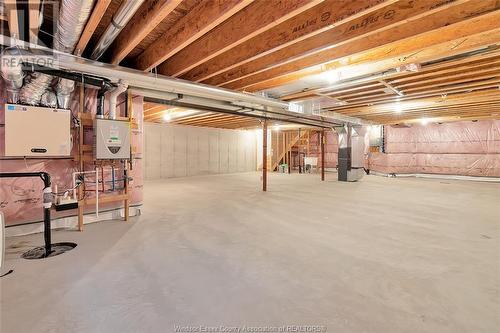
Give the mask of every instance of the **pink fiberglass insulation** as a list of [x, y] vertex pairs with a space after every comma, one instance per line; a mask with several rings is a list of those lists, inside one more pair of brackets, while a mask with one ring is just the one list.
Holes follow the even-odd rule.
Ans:
[[[338, 135], [331, 130], [325, 130], [326, 141], [325, 148], [325, 168], [336, 168], [338, 159]], [[319, 143], [320, 134], [315, 134], [310, 137], [310, 152], [309, 156], [314, 157], [318, 157], [318, 166], [322, 165], [321, 164], [321, 153]]]
[[369, 161], [370, 169], [385, 173], [426, 173], [473, 176], [479, 176], [500, 177], [500, 120], [484, 120], [475, 122], [467, 121], [438, 124], [416, 125], [409, 127], [399, 127], [385, 126], [386, 153], [371, 153]]
[[[41, 201], [42, 182], [35, 178], [19, 178], [15, 179], [5, 178], [0, 180], [0, 209], [4, 214], [7, 225], [43, 220]], [[57, 183], [58, 192], [72, 187], [72, 173], [77, 170], [79, 164], [71, 159], [13, 159], [4, 156], [5, 144], [4, 127], [0, 126], [0, 172], [27, 172], [44, 171], [49, 173], [52, 179], [53, 189]], [[133, 168], [129, 174], [133, 179], [130, 184], [131, 194], [131, 204], [137, 204], [142, 202], [142, 189], [143, 185], [142, 172], [142, 167], [140, 159], [142, 151], [143, 125], [142, 127], [143, 108], [142, 97], [136, 95], [133, 99], [133, 116], [139, 123], [138, 129], [132, 131], [132, 143], [137, 150], [133, 164]], [[95, 114], [97, 107], [97, 91], [93, 89], [85, 89], [85, 112]], [[4, 125], [5, 91], [2, 80], [0, 78], [0, 97], [2, 102], [0, 106], [0, 123]], [[78, 93], [74, 93], [70, 106], [72, 114], [76, 116], [79, 109]], [[52, 218], [76, 215], [76, 210], [57, 212], [53, 211]], [[91, 129], [85, 130], [84, 144], [92, 144], [93, 134]], [[88, 181], [87, 189], [91, 190], [95, 189], [94, 184], [95, 178], [92, 174], [86, 177]], [[100, 210], [120, 207], [122, 203], [112, 203], [100, 206]], [[123, 178], [123, 168], [117, 164], [116, 172], [118, 180]], [[123, 97], [118, 100], [119, 115], [124, 113]], [[105, 181], [109, 181], [111, 170], [107, 167], [104, 171]], [[94, 170], [93, 164], [85, 163], [85, 170]], [[105, 187], [105, 191], [110, 191], [111, 184], [107, 183]], [[72, 130], [73, 139], [76, 143], [76, 130]], [[87, 192], [87, 197], [94, 197], [94, 192]], [[95, 207], [89, 207], [86, 212], [92, 212]], [[123, 182], [116, 182], [117, 187], [123, 186]], [[73, 150], [77, 148], [74, 144]]]

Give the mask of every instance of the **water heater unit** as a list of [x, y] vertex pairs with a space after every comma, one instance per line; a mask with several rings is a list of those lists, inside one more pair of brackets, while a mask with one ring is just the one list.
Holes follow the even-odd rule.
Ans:
[[60, 109], [12, 104], [5, 104], [5, 156], [26, 157], [49, 157], [70, 156], [71, 150], [71, 111], [66, 109]]
[[130, 123], [126, 121], [106, 119], [96, 119], [94, 124], [95, 140], [95, 155], [96, 159], [130, 159]]

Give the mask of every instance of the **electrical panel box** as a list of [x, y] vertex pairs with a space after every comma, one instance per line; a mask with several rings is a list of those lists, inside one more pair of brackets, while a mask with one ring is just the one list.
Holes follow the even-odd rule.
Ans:
[[66, 109], [57, 109], [42, 107], [11, 104], [5, 104], [5, 155], [16, 157], [68, 157], [71, 153], [71, 111]]
[[96, 159], [130, 159], [130, 123], [126, 121], [106, 119], [95, 119], [94, 127], [95, 143], [95, 155]]

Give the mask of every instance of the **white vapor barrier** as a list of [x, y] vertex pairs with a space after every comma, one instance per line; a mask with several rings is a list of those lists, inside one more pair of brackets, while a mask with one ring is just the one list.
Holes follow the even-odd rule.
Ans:
[[144, 146], [144, 177], [149, 180], [210, 174], [217, 174], [256, 171], [257, 166], [257, 141], [258, 131], [248, 130], [234, 130], [163, 124], [145, 123], [144, 128], [145, 135]]

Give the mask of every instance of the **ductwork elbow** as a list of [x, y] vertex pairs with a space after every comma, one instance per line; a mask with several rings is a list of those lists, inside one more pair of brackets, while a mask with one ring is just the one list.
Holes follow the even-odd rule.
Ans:
[[22, 88], [20, 92], [20, 100], [23, 104], [36, 105], [40, 105], [41, 97], [50, 86], [53, 80], [53, 76], [42, 73], [35, 72], [30, 75], [29, 80]]
[[57, 103], [59, 107], [59, 108], [68, 109], [69, 107], [70, 98], [75, 86], [75, 82], [71, 80], [65, 79], [59, 79], [57, 86], [56, 84]]
[[19, 92], [23, 84], [23, 80], [25, 75], [22, 69], [21, 58], [17, 53], [15, 49], [6, 49], [2, 52], [1, 59], [1, 77], [5, 80], [9, 103], [18, 103], [19, 99]]
[[116, 87], [110, 91], [109, 102], [109, 119], [116, 119], [116, 110], [117, 100], [118, 96], [126, 91], [128, 87], [127, 83], [120, 80], [117, 87]]

